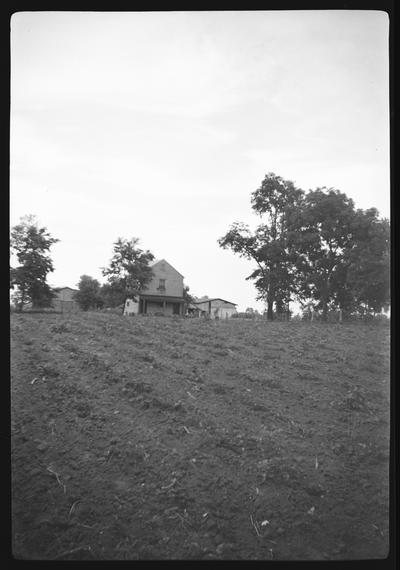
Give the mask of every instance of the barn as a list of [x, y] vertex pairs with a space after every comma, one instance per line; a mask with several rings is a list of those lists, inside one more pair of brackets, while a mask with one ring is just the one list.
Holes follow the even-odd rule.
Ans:
[[52, 289], [56, 295], [53, 300], [52, 305], [55, 310], [63, 313], [70, 312], [75, 312], [79, 311], [79, 306], [74, 299], [74, 295], [79, 290], [68, 287], [60, 287]]
[[207, 298], [205, 299], [200, 299], [193, 302], [193, 303], [200, 311], [202, 315], [206, 315], [213, 319], [215, 318], [220, 319], [230, 318], [234, 314], [237, 312], [236, 308], [237, 304], [228, 301], [221, 298]]

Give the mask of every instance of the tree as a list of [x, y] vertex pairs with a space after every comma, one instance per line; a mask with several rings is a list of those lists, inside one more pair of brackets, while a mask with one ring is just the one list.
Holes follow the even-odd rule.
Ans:
[[55, 294], [46, 282], [47, 274], [54, 270], [52, 261], [49, 256], [50, 247], [59, 241], [51, 236], [45, 227], [40, 228], [35, 216], [30, 215], [21, 218], [20, 223], [12, 228], [10, 242], [12, 254], [16, 256], [19, 266], [10, 268], [10, 286], [14, 292], [13, 297], [18, 310], [21, 311], [30, 302], [34, 308], [49, 307]]
[[379, 312], [390, 303], [390, 224], [387, 218], [380, 219], [378, 212], [374, 207], [365, 211], [357, 210], [353, 225], [354, 245], [348, 253], [348, 270], [346, 276], [346, 286], [351, 295], [358, 310], [362, 312], [373, 313]]
[[390, 227], [388, 220], [380, 220], [376, 209], [372, 207], [368, 210], [354, 209], [354, 203], [345, 194], [333, 189], [318, 188], [307, 194], [297, 217], [296, 223], [292, 223], [294, 249], [297, 253], [297, 276], [300, 286], [298, 291], [300, 300], [304, 303], [312, 299], [316, 308], [322, 310], [321, 319], [326, 322], [329, 308], [340, 309], [345, 316], [357, 312], [378, 312], [389, 302], [390, 249], [389, 251]]
[[124, 304], [125, 300], [127, 296], [124, 290], [120, 288], [118, 284], [111, 285], [110, 283], [106, 283], [101, 285], [99, 293], [102, 303], [104, 307], [114, 308]]
[[102, 273], [108, 280], [108, 284], [102, 287], [102, 295], [108, 295], [114, 304], [118, 300], [118, 304], [123, 303], [127, 297], [136, 295], [151, 281], [153, 274], [149, 263], [154, 259], [154, 255], [148, 250], [144, 251], [138, 247], [139, 241], [138, 237], [130, 240], [119, 238], [114, 244], [113, 255], [107, 268], [102, 268]]
[[301, 301], [312, 298], [316, 303], [316, 307], [322, 311], [322, 320], [326, 321], [330, 304], [335, 302], [339, 288], [343, 286], [343, 276], [347, 263], [346, 254], [353, 246], [353, 225], [355, 214], [353, 201], [344, 194], [334, 189], [328, 189], [324, 187], [308, 192], [296, 217], [296, 222], [291, 225], [291, 241], [296, 258], [297, 280], [299, 284], [298, 295]]
[[245, 258], [255, 261], [258, 267], [246, 278], [253, 280], [258, 291], [257, 299], [267, 301], [267, 320], [273, 320], [274, 316], [273, 307], [275, 303], [277, 312], [284, 311], [296, 289], [294, 263], [296, 258], [288, 240], [289, 232], [289, 224], [294, 217], [294, 213], [303, 199], [304, 192], [294, 186], [293, 182], [285, 180], [273, 173], [267, 173], [260, 187], [252, 193], [251, 198], [252, 209], [263, 219], [263, 224], [259, 225], [253, 233], [248, 226], [239, 222], [235, 222], [227, 233], [217, 241], [224, 250], [228, 248]]
[[187, 305], [194, 302], [194, 297], [189, 293], [190, 289], [189, 286], [185, 285], [183, 291], [183, 297]]
[[275, 314], [280, 319], [283, 313], [290, 317], [288, 306], [291, 300], [298, 300], [303, 307], [311, 304], [316, 311], [321, 311], [321, 319], [326, 322], [329, 309], [341, 309], [341, 316], [358, 312], [378, 312], [390, 302], [390, 227], [388, 219], [380, 220], [376, 209], [355, 210], [353, 201], [337, 189], [322, 187], [305, 193], [291, 182], [269, 172], [264, 179], [261, 185], [251, 196], [252, 209], [262, 218], [262, 223], [253, 232], [246, 224], [235, 222], [226, 234], [218, 240], [219, 245], [255, 262], [257, 266], [247, 279], [252, 279], [258, 292], [257, 298], [267, 302], [267, 320], [273, 320]]
[[78, 304], [82, 310], [86, 311], [90, 309], [96, 308], [100, 308], [104, 303], [100, 296], [100, 283], [95, 279], [87, 275], [82, 275], [78, 284], [78, 290], [75, 294], [75, 299]]

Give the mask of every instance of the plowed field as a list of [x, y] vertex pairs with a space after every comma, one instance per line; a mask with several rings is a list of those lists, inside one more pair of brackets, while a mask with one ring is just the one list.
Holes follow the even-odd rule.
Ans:
[[285, 323], [232, 319], [228, 321], [153, 317], [127, 317], [99, 312], [72, 315], [48, 314], [13, 314], [11, 318], [12, 520], [13, 553], [16, 558], [33, 559], [125, 560], [150, 559], [328, 560], [382, 558], [388, 555], [389, 421], [389, 327], [384, 325]]

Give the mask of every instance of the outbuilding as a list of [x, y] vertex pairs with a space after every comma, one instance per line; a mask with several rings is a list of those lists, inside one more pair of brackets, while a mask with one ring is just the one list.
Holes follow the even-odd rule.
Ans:
[[237, 304], [233, 303], [221, 298], [208, 298], [204, 299], [200, 299], [192, 303], [200, 310], [201, 314], [206, 315], [210, 318], [215, 319], [225, 319], [230, 317], [237, 312], [236, 308]]
[[60, 287], [52, 289], [56, 295], [52, 302], [52, 305], [55, 310], [63, 313], [68, 312], [75, 312], [79, 311], [79, 306], [75, 300], [75, 294], [79, 290], [68, 287]]

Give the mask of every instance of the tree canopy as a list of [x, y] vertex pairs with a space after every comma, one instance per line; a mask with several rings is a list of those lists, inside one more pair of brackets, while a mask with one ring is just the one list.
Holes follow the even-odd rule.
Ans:
[[100, 292], [101, 290], [99, 281], [87, 275], [82, 275], [78, 284], [78, 290], [75, 294], [75, 299], [78, 304], [82, 310], [86, 311], [95, 308], [99, 308], [103, 306], [104, 302], [101, 297]]
[[291, 229], [293, 236], [292, 242], [297, 254], [296, 265], [299, 285], [298, 296], [305, 299], [312, 298], [317, 302], [317, 307], [322, 310], [323, 319], [325, 320], [330, 302], [335, 298], [335, 288], [339, 282], [335, 279], [337, 272], [341, 271], [346, 257], [346, 253], [352, 246], [353, 235], [352, 230], [355, 212], [353, 201], [344, 194], [334, 189], [318, 188], [314, 191], [309, 191], [304, 200], [298, 216]]
[[19, 311], [30, 302], [34, 308], [49, 307], [55, 294], [46, 282], [47, 275], [54, 270], [52, 261], [49, 254], [51, 246], [60, 240], [52, 237], [45, 227], [39, 227], [35, 216], [29, 215], [20, 219], [20, 223], [12, 228], [10, 242], [11, 253], [17, 258], [18, 266], [10, 268], [10, 286], [13, 291], [13, 298]]
[[293, 253], [290, 247], [289, 237], [290, 223], [293, 218], [293, 212], [299, 205], [303, 198], [303, 191], [295, 187], [293, 183], [278, 176], [273, 173], [268, 173], [265, 177], [260, 187], [252, 193], [251, 198], [252, 209], [261, 217], [262, 222], [253, 233], [246, 224], [235, 222], [226, 234], [217, 241], [223, 249], [229, 249], [245, 258], [255, 261], [256, 267], [248, 279], [253, 279], [258, 293], [257, 298], [266, 301], [268, 319], [273, 320], [273, 309], [274, 303], [278, 312], [282, 312], [296, 290]]
[[349, 251], [348, 256], [347, 286], [351, 290], [355, 305], [360, 312], [380, 312], [384, 306], [390, 304], [390, 227], [389, 220], [385, 218], [380, 219], [376, 208], [372, 208], [365, 211], [357, 210], [354, 222], [354, 232], [355, 240], [354, 247]]
[[260, 187], [251, 194], [251, 207], [262, 221], [252, 232], [248, 225], [238, 222], [233, 223], [227, 233], [218, 240], [220, 246], [254, 262], [256, 266], [247, 279], [253, 280], [257, 291], [257, 298], [266, 301], [268, 320], [284, 311], [290, 301], [296, 300], [305, 306], [311, 303], [322, 315], [322, 319], [326, 320], [329, 308], [341, 309], [345, 314], [368, 312], [379, 312], [390, 300], [390, 227], [388, 219], [380, 219], [376, 208], [355, 210], [353, 201], [337, 189], [322, 187], [306, 192], [273, 173], [269, 173], [265, 177]]
[[108, 283], [102, 287], [102, 294], [110, 300], [114, 306], [124, 302], [127, 297], [134, 297], [151, 281], [153, 274], [152, 269], [149, 264], [154, 259], [154, 255], [148, 250], [143, 250], [138, 247], [140, 241], [137, 237], [130, 240], [119, 237], [113, 245], [113, 255], [108, 266], [102, 269], [103, 276], [107, 277]]

